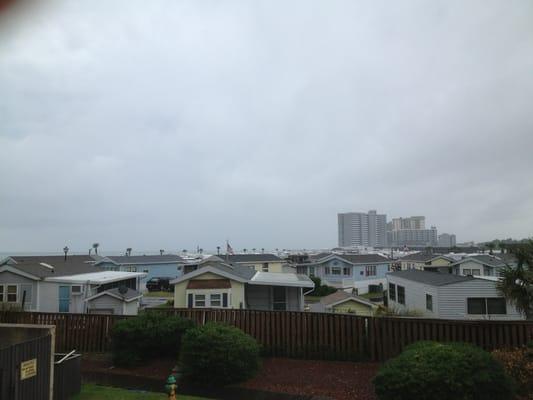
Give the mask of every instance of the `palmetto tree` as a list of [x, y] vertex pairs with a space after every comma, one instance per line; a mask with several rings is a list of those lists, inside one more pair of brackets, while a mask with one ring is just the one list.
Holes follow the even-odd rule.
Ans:
[[494, 242], [490, 242], [486, 244], [486, 246], [489, 250], [489, 254], [493, 255], [493, 251], [495, 247], [495, 243]]
[[220, 255], [220, 246], [216, 246], [217, 251], [217, 255]]
[[533, 320], [533, 239], [529, 241], [512, 248], [511, 250], [517, 259], [517, 267], [506, 266], [501, 273], [501, 279], [497, 285], [498, 289], [502, 294], [510, 302], [521, 312], [525, 315], [527, 320]]
[[131, 255], [132, 250], [131, 246], [130, 248], [127, 248], [126, 251], [126, 255], [129, 256]]
[[160, 255], [162, 256], [165, 250], [163, 249], [158, 250], [160, 251]]
[[92, 246], [95, 251], [95, 253], [97, 256], [98, 252], [99, 243], [93, 243], [93, 245]]

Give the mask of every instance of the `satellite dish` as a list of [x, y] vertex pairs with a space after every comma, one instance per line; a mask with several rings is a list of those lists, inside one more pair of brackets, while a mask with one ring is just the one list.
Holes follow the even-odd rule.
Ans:
[[125, 285], [120, 285], [118, 289], [119, 293], [123, 295], [127, 293], [128, 289]]

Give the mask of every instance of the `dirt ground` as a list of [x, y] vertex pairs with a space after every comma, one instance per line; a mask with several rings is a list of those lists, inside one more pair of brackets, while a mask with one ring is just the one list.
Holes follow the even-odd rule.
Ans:
[[[262, 360], [262, 367], [256, 377], [240, 385], [243, 388], [296, 395], [315, 396], [322, 396], [338, 400], [376, 400], [372, 384], [372, 380], [380, 365], [376, 363], [365, 363], [322, 361], [298, 360], [282, 358], [267, 358]], [[82, 360], [82, 371], [106, 371], [114, 374], [135, 376], [158, 379], [164, 382], [176, 364], [174, 359], [160, 359], [145, 363], [143, 366], [129, 369], [113, 367], [110, 357], [106, 355], [86, 355]]]

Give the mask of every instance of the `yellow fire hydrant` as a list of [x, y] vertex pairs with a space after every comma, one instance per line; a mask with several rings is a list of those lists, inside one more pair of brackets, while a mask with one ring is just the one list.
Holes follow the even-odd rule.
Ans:
[[176, 393], [177, 386], [176, 382], [176, 378], [172, 375], [170, 375], [167, 379], [167, 381], [165, 387], [169, 400], [177, 400]]

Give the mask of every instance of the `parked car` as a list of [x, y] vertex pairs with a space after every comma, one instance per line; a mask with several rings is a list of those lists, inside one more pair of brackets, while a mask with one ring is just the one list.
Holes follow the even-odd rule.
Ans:
[[146, 287], [148, 291], [171, 291], [173, 290], [173, 286], [171, 286], [169, 282], [175, 278], [167, 277], [154, 277], [150, 279], [149, 279], [147, 283], [146, 282]]

